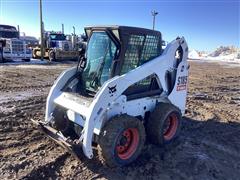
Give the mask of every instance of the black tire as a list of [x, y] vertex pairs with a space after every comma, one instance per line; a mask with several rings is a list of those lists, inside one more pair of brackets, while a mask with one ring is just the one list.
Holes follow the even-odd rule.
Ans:
[[0, 48], [0, 63], [4, 63], [3, 52], [2, 48], [1, 50]]
[[42, 57], [37, 55], [37, 51], [41, 51], [38, 49], [33, 49], [32, 54], [33, 58], [38, 59]]
[[53, 112], [54, 122], [52, 125], [54, 128], [62, 132], [62, 133], [65, 137], [69, 137], [73, 139], [77, 137], [77, 133], [76, 135], [74, 128], [74, 123], [70, 121], [67, 117], [65, 110], [61, 108], [55, 108]]
[[150, 115], [150, 117], [146, 125], [146, 129], [148, 138], [151, 143], [158, 145], [163, 145], [172, 142], [179, 134], [181, 127], [181, 123], [182, 119], [181, 112], [177, 107], [172, 104], [168, 103], [162, 103], [162, 102], [158, 104]]
[[134, 161], [140, 154], [144, 146], [145, 140], [145, 129], [143, 123], [138, 119], [134, 117], [127, 115], [121, 115], [113, 118], [105, 124], [100, 133], [98, 141], [98, 151], [100, 160], [105, 164], [111, 167], [122, 166], [128, 165]]
[[54, 50], [50, 50], [49, 53], [49, 61], [55, 61], [56, 59]]
[[22, 60], [26, 62], [30, 62], [30, 58], [26, 58], [22, 59]]

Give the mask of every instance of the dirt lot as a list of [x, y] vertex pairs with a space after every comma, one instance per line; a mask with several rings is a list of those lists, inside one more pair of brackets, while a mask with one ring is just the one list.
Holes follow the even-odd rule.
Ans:
[[88, 160], [84, 158], [80, 161], [69, 155], [66, 151], [44, 136], [36, 128], [30, 121], [31, 118], [38, 119], [43, 119], [47, 94], [53, 82], [60, 72], [74, 64], [58, 64], [50, 66], [42, 65], [18, 65], [0, 66], [0, 175], [1, 179], [54, 179], [58, 178], [71, 179], [168, 179], [239, 179], [240, 175], [240, 75], [240, 67], [223, 66], [216, 63], [211, 63], [191, 62], [189, 92], [186, 117], [184, 118], [181, 136], [172, 144], [162, 147], [158, 147], [147, 144], [142, 154], [136, 162], [128, 167], [111, 169], [101, 165], [97, 158], [93, 160]]

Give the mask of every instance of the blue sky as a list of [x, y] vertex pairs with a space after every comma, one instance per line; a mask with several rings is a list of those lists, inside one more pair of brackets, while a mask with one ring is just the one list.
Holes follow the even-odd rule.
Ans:
[[[107, 0], [103, 1], [97, 0], [43, 0], [43, 18], [46, 30], [61, 30], [61, 24], [64, 23], [65, 27], [65, 32], [71, 33], [73, 24], [76, 28], [76, 33], [83, 33], [83, 27], [87, 25], [104, 24], [128, 25], [148, 28], [152, 28], [152, 20], [151, 11], [156, 9], [159, 13], [156, 18], [156, 29], [161, 31], [164, 39], [170, 41], [178, 36], [185, 36], [189, 45], [190, 49], [205, 50], [210, 51], [221, 45], [234, 45], [240, 47], [240, 0], [191, 0], [178, 0], [180, 1], [172, 0], [167, 1], [151, 0], [119, 0], [115, 1]], [[33, 35], [39, 37], [39, 5], [38, 0], [0, 0], [0, 24], [20, 25], [20, 29], [28, 35]]]

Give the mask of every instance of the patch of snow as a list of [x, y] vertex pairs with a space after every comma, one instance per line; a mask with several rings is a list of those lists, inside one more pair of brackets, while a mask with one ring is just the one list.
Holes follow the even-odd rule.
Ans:
[[231, 54], [227, 55], [222, 55], [214, 57], [208, 56], [204, 59], [209, 60], [218, 61], [225, 62], [236, 63], [240, 63], [240, 59], [238, 58], [237, 58], [236, 54]]
[[233, 46], [221, 46], [218, 48], [207, 56], [206, 59], [211, 60], [221, 61], [228, 62], [236, 63], [240, 63], [240, 49]]
[[221, 46], [214, 51], [210, 53], [202, 53], [195, 50], [191, 50], [189, 53], [188, 57], [190, 60], [194, 60], [211, 61], [215, 61], [221, 63], [221, 62], [225, 63], [229, 63], [234, 65], [235, 64], [240, 64], [240, 49], [233, 46]]
[[1, 92], [0, 99], [0, 103], [5, 103], [11, 101], [16, 101], [25, 99], [31, 97], [41, 95], [44, 93], [40, 90], [39, 91], [35, 90], [36, 91], [23, 91], [9, 92], [11, 93], [7, 92]]
[[[1, 92], [0, 99], [0, 104], [9, 102], [14, 101], [22, 100], [26, 99], [30, 97], [39, 96], [43, 94], [44, 93], [40, 90], [36, 90], [34, 91], [23, 91], [9, 92], [11, 93], [7, 92]], [[6, 107], [4, 106], [0, 106], [0, 112], [11, 112], [15, 107], [14, 105], [10, 104]]]
[[191, 59], [200, 59], [199, 53], [195, 50], [190, 50], [189, 55], [188, 53], [188, 58]]
[[51, 65], [57, 65], [59, 69], [60, 68], [64, 68], [65, 69], [67, 64], [73, 65], [73, 66], [77, 63], [74, 61], [64, 61], [54, 62], [50, 62], [47, 60], [42, 61], [38, 59], [31, 59], [31, 61], [27, 62], [18, 59], [14, 59], [13, 61], [8, 62], [1, 64], [0, 63], [0, 68], [4, 68], [6, 66], [13, 66], [17, 68], [25, 68], [42, 69], [54, 69], [57, 67]]

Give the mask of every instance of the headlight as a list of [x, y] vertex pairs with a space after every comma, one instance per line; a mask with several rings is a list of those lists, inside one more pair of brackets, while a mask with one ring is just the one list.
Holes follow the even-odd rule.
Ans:
[[33, 53], [32, 52], [31, 49], [27, 48], [29, 49], [26, 49], [26, 53], [29, 54]]
[[10, 45], [11, 43], [8, 39], [6, 42], [6, 46], [5, 47], [10, 49]]
[[10, 48], [4, 47], [3, 50], [5, 52], [10, 52], [11, 51]]

